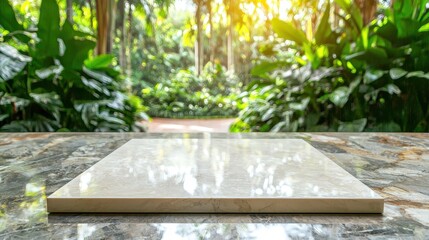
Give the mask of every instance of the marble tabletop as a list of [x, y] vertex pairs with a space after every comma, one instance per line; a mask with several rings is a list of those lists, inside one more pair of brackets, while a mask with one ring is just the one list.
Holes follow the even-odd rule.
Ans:
[[[0, 137], [0, 239], [143, 239], [333, 239], [337, 238], [354, 239], [384, 239], [388, 238], [401, 239], [429, 239], [429, 134], [369, 133], [296, 133], [274, 134], [210, 134], [206, 133], [182, 134], [107, 133], [1, 133]], [[383, 215], [371, 214], [232, 214], [48, 214], [46, 210], [46, 197], [74, 178], [126, 142], [134, 138], [263, 138], [282, 139], [297, 138], [305, 140], [355, 177], [385, 198], [385, 207]]]

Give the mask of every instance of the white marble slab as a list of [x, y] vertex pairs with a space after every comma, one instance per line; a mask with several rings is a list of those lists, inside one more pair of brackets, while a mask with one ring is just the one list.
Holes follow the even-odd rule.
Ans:
[[151, 212], [192, 213], [203, 212], [308, 213], [379, 213], [383, 211], [384, 200], [373, 191], [303, 140], [291, 139], [185, 139], [133, 139], [122, 146], [48, 197], [47, 202], [49, 212]]

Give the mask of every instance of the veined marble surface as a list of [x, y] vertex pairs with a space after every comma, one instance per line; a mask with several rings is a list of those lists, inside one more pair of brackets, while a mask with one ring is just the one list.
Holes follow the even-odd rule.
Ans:
[[384, 200], [380, 196], [303, 140], [299, 139], [250, 139], [178, 138], [176, 139], [132, 139], [47, 198], [48, 212], [118, 212], [187, 213], [191, 212], [244, 213], [382, 213]]
[[[122, 134], [106, 133], [7, 133], [0, 135], [0, 239], [143, 239], [284, 239], [333, 239], [337, 238], [358, 239], [429, 239], [429, 134], [333, 133], [250, 134], [138, 134], [126, 133]], [[358, 214], [351, 215], [327, 214], [48, 214], [46, 210], [46, 197], [83, 172], [117, 148], [133, 138], [235, 138], [270, 138], [274, 139], [301, 138], [305, 140], [351, 174], [385, 198], [384, 215]]]

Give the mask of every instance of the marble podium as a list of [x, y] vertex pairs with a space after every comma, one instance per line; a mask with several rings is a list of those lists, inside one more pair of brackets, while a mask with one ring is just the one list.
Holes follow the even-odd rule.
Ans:
[[383, 213], [384, 199], [359, 181], [305, 141], [297, 139], [220, 139], [212, 138], [202, 139], [133, 139], [122, 146], [62, 187], [47, 198], [47, 212], [87, 212], [120, 213]]

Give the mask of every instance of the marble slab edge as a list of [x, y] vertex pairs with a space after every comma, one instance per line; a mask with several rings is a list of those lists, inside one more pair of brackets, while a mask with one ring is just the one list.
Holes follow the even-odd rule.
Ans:
[[379, 198], [365, 199], [349, 198], [68, 198], [48, 197], [47, 202], [47, 211], [53, 213], [159, 213], [339, 213], [366, 213], [379, 214], [383, 213], [384, 205], [384, 198]]

